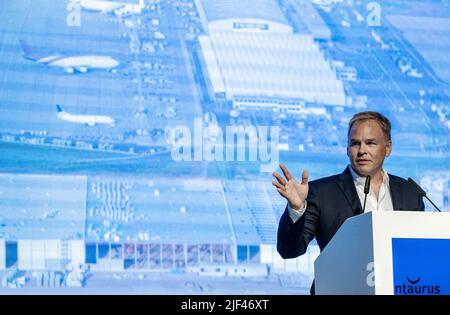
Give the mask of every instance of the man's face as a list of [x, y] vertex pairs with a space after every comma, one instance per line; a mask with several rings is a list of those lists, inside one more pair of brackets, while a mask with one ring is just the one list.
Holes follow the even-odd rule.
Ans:
[[347, 154], [349, 157], [351, 165], [356, 172], [361, 176], [365, 176], [370, 175], [372, 178], [382, 167], [385, 157], [389, 156], [391, 152], [391, 148], [392, 144], [390, 140], [386, 140], [381, 128], [377, 121], [373, 120], [367, 120], [361, 123], [353, 125], [349, 133], [348, 139]]

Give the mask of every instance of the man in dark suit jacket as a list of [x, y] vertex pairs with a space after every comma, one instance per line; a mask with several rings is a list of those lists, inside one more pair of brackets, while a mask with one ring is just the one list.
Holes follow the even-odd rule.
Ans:
[[[273, 183], [280, 195], [286, 199], [288, 203], [279, 223], [278, 233], [277, 250], [283, 258], [294, 258], [304, 254], [310, 241], [315, 237], [321, 251], [325, 247], [347, 218], [363, 213], [364, 183], [367, 176], [371, 176], [371, 185], [367, 200], [365, 211], [413, 210], [424, 211], [424, 205], [421, 196], [407, 181], [399, 177], [388, 174], [382, 168], [384, 159], [391, 154], [392, 146], [390, 133], [391, 127], [389, 120], [381, 114], [374, 112], [364, 112], [354, 115], [349, 124], [347, 153], [351, 164], [340, 174], [316, 180], [308, 184], [308, 172], [303, 170], [301, 182], [297, 182], [285, 166], [280, 165], [285, 178], [277, 173], [273, 174], [276, 179]], [[310, 291], [314, 295], [314, 283]]]

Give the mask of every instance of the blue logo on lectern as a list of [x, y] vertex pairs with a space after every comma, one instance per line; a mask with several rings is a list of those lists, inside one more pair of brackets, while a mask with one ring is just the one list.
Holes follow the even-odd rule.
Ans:
[[450, 294], [450, 239], [421, 239], [399, 238], [392, 238], [392, 245], [393, 268], [394, 288], [394, 294], [399, 295], [427, 295]]
[[412, 280], [407, 277], [407, 279], [406, 277], [407, 283], [403, 283], [402, 285], [395, 285], [395, 290], [394, 294], [399, 295], [429, 295], [440, 294], [441, 290], [440, 285], [432, 285], [428, 284], [420, 283], [421, 278], [417, 278], [416, 280]]

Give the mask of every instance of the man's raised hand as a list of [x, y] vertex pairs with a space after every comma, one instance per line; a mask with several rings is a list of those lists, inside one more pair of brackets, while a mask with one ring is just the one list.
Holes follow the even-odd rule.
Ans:
[[296, 210], [300, 210], [304, 208], [305, 203], [308, 193], [308, 173], [305, 169], [302, 173], [302, 178], [301, 182], [296, 181], [284, 164], [280, 164], [280, 167], [285, 177], [284, 178], [276, 172], [272, 174], [276, 179], [278, 181], [273, 181], [272, 183], [276, 188], [280, 195], [285, 198], [288, 202], [292, 209]]

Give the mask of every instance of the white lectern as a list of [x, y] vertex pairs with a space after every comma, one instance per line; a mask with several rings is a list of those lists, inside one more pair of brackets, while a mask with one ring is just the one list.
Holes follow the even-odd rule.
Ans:
[[315, 265], [315, 288], [316, 294], [379, 294], [383, 295], [402, 294], [450, 294], [450, 213], [403, 211], [377, 211], [363, 214], [347, 219], [316, 260]]

